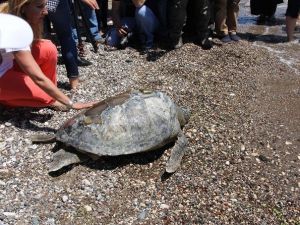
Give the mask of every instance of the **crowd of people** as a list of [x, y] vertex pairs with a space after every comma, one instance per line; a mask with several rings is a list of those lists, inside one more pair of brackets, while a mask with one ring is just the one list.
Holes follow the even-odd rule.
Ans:
[[[20, 45], [22, 41], [7, 37], [3, 42], [0, 35], [0, 48], [1, 53], [0, 62], [0, 104], [13, 107], [23, 106], [28, 107], [50, 107], [57, 110], [80, 109], [91, 107], [94, 103], [73, 103], [71, 99], [60, 91], [56, 85], [57, 48], [50, 40], [44, 39], [47, 29], [51, 23], [61, 47], [62, 58], [65, 65], [71, 89], [76, 89], [79, 84], [79, 73], [78, 66], [87, 66], [92, 63], [82, 57], [81, 34], [78, 28], [77, 13], [74, 4], [78, 4], [83, 18], [87, 21], [86, 28], [94, 42], [98, 45], [104, 44], [116, 49], [125, 48], [130, 40], [134, 38], [139, 45], [141, 51], [150, 51], [155, 45], [155, 40], [160, 39], [159, 43], [166, 43], [162, 46], [170, 50], [180, 48], [183, 44], [183, 36], [188, 38], [204, 49], [209, 49], [213, 47], [210, 36], [215, 34], [223, 43], [237, 42], [241, 39], [237, 32], [237, 21], [240, 0], [112, 0], [112, 8], [111, 17], [113, 26], [108, 30], [108, 0], [9, 0], [4, 2], [0, 6], [1, 35], [13, 35], [14, 29], [28, 34], [29, 40], [32, 34], [32, 40]], [[265, 1], [251, 0], [251, 13], [259, 15], [258, 22], [261, 23], [273, 19], [277, 4], [281, 3], [281, 0], [271, 0]], [[299, 14], [300, 0], [289, 0], [286, 15], [287, 38], [289, 42], [294, 40], [294, 32]], [[25, 30], [16, 22], [14, 27], [5, 21], [9, 19], [13, 21], [8, 15], [12, 15], [21, 18], [30, 25], [31, 30]]]

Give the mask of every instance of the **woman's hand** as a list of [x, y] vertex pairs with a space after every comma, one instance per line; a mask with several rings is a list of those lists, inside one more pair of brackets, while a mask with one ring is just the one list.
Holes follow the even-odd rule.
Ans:
[[72, 109], [80, 110], [82, 109], [89, 108], [93, 106], [99, 102], [89, 102], [85, 103], [77, 102], [72, 105]]

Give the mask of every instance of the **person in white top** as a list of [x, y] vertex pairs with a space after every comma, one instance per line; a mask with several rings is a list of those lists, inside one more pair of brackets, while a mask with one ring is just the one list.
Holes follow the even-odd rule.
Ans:
[[[77, 109], [81, 109], [91, 107], [95, 103], [73, 103], [70, 98], [63, 93], [56, 87], [56, 81], [57, 50], [51, 41], [42, 39], [41, 36], [41, 28], [44, 16], [47, 14], [46, 4], [46, 0], [16, 0], [9, 1], [0, 5], [0, 11], [1, 15], [0, 20], [0, 49], [1, 53], [0, 76], [0, 104], [5, 106], [16, 107], [20, 106], [27, 107], [51, 107], [58, 110]], [[26, 18], [26, 22], [20, 18]], [[15, 18], [17, 15], [19, 18]]]

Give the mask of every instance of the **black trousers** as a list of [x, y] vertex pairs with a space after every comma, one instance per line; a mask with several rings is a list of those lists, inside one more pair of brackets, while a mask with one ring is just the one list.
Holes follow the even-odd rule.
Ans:
[[179, 39], [183, 31], [184, 25], [185, 27], [184, 31], [193, 33], [200, 38], [205, 38], [208, 34], [208, 26], [210, 18], [211, 12], [210, 4], [211, 0], [168, 0], [167, 9], [167, 15], [168, 33], [169, 41], [176, 43]]
[[186, 20], [187, 8], [188, 0], [168, 0], [167, 5], [167, 19], [168, 35], [169, 41], [175, 43], [178, 41], [181, 36], [184, 25]]

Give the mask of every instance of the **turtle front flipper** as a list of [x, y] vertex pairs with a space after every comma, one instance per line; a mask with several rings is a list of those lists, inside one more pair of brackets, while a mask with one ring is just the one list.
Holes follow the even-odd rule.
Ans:
[[188, 142], [182, 131], [180, 131], [178, 135], [178, 138], [171, 152], [171, 155], [166, 165], [166, 172], [169, 173], [174, 173], [180, 166], [181, 161], [184, 154], [186, 150], [186, 147]]
[[89, 158], [88, 156], [82, 155], [80, 154], [67, 151], [63, 150], [65, 149], [60, 149], [60, 150], [54, 153], [53, 155], [53, 159], [49, 166], [49, 172], [54, 172], [59, 170], [66, 166], [77, 163], [79, 163], [87, 161]]

